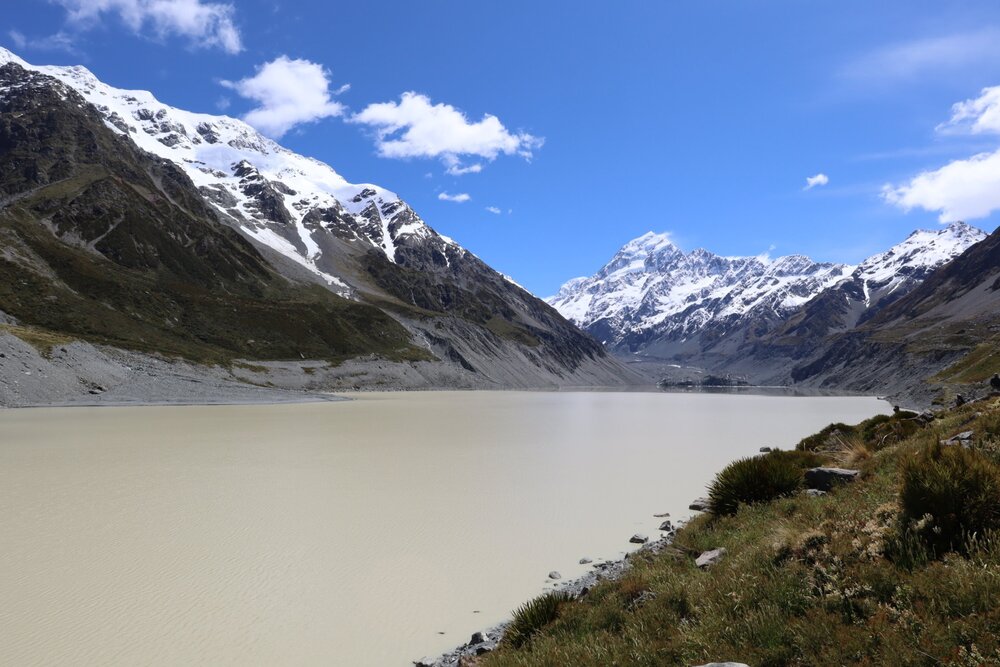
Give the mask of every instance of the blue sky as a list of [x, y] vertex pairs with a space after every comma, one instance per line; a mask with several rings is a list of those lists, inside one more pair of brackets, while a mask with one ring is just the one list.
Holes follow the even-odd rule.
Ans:
[[375, 182], [400, 194], [435, 228], [455, 239], [539, 295], [552, 294], [565, 279], [596, 271], [623, 243], [649, 230], [669, 232], [685, 250], [701, 246], [722, 254], [803, 253], [821, 260], [853, 262], [895, 243], [914, 229], [961, 217], [991, 232], [1000, 219], [1000, 87], [1000, 55], [1000, 4], [995, 2], [738, 0], [577, 2], [431, 0], [371, 2], [260, 0], [19, 0], [6, 6], [0, 24], [0, 43], [35, 64], [83, 64], [117, 87], [148, 89], [167, 104], [198, 111], [245, 116], [291, 149], [326, 161], [352, 182]]

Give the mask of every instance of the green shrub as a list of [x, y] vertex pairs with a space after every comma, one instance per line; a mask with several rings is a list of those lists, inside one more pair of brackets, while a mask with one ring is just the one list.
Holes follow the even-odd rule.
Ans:
[[512, 621], [505, 631], [503, 640], [516, 648], [520, 647], [530, 640], [532, 636], [544, 627], [557, 619], [563, 606], [573, 600], [573, 596], [565, 592], [551, 592], [534, 599], [524, 604], [514, 611]]
[[828, 462], [822, 456], [812, 451], [792, 450], [779, 450], [768, 453], [766, 458], [772, 458], [786, 461], [803, 470], [804, 470], [824, 465]]
[[934, 443], [903, 468], [903, 483], [900, 495], [904, 521], [913, 526], [924, 543], [936, 557], [953, 550], [964, 553], [970, 535], [979, 535], [1000, 527], [1000, 468], [975, 451], [956, 446], [945, 447]]
[[740, 504], [751, 504], [770, 501], [780, 497], [791, 495], [800, 487], [803, 477], [802, 469], [796, 460], [779, 452], [771, 455], [740, 459], [729, 465], [719, 473], [709, 488], [709, 502], [711, 512], [717, 515], [728, 515], [735, 514]]

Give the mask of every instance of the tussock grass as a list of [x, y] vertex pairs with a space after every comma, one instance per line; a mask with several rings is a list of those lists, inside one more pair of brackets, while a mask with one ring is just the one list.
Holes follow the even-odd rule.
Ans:
[[[563, 605], [555, 619], [540, 628], [520, 649], [509, 643], [479, 661], [483, 667], [516, 666], [694, 665], [714, 661], [741, 661], [756, 667], [794, 665], [1000, 665], [1000, 533], [981, 523], [959, 530], [965, 537], [931, 549], [910, 516], [917, 510], [900, 496], [908, 475], [935, 489], [947, 487], [978, 501], [961, 505], [980, 521], [1000, 499], [988, 472], [1000, 450], [1000, 402], [963, 406], [926, 425], [899, 415], [844, 428], [840, 424], [809, 440], [812, 455], [833, 463], [848, 455], [866, 472], [862, 479], [818, 499], [799, 494], [739, 506], [733, 514], [698, 516], [678, 532], [674, 547], [659, 555], [638, 554], [626, 579], [598, 584], [588, 595]], [[934, 452], [940, 439], [967, 428], [976, 431], [975, 452], [941, 454], [946, 464]], [[728, 556], [705, 572], [693, 566], [693, 554], [724, 546]], [[932, 509], [940, 513], [947, 503], [927, 496]], [[945, 472], [928, 472], [925, 466], [945, 466]], [[836, 429], [844, 444], [829, 438]]]
[[709, 487], [708, 495], [711, 512], [717, 515], [731, 515], [736, 513], [741, 505], [766, 502], [793, 494], [801, 486], [803, 478], [802, 468], [791, 458], [777, 453], [737, 460], [721, 471]]

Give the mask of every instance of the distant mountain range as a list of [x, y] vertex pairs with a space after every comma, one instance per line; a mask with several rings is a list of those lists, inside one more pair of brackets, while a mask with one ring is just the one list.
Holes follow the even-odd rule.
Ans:
[[[919, 230], [885, 252], [878, 253], [855, 266], [815, 262], [801, 255], [778, 257], [723, 257], [702, 249], [684, 253], [664, 235], [648, 233], [628, 243], [594, 276], [570, 280], [548, 302], [568, 318], [621, 356], [661, 364], [662, 368], [691, 368], [744, 375], [760, 383], [779, 384], [798, 382], [844, 384], [845, 378], [834, 379], [823, 364], [815, 365], [839, 336], [864, 329], [868, 323], [882, 322], [877, 316], [939, 274], [987, 238], [986, 233], [965, 223], [954, 223], [935, 230]], [[877, 379], [867, 389], [879, 387]]]
[[168, 354], [199, 361], [322, 359], [334, 364], [363, 356], [420, 369], [418, 380], [429, 386], [554, 386], [563, 384], [618, 383], [629, 374], [594, 341], [545, 304], [450, 239], [438, 234], [392, 192], [373, 184], [351, 184], [325, 163], [290, 152], [237, 119], [188, 112], [163, 104], [148, 92], [120, 90], [104, 84], [84, 67], [35, 67], [0, 47], [0, 274], [0, 314], [19, 323], [127, 349]]

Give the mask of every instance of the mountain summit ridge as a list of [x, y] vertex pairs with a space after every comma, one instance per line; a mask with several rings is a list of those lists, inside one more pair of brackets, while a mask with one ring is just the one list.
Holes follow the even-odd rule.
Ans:
[[673, 355], [695, 364], [700, 355], [724, 342], [732, 354], [735, 334], [744, 342], [757, 338], [767, 330], [793, 326], [809, 315], [811, 328], [820, 315], [829, 319], [824, 333], [849, 329], [912, 289], [928, 274], [986, 237], [986, 233], [961, 221], [936, 230], [916, 230], [898, 244], [855, 265], [817, 262], [799, 253], [773, 258], [766, 255], [725, 257], [700, 248], [685, 253], [669, 240], [669, 235], [649, 232], [626, 244], [594, 276], [576, 278], [565, 283], [557, 294], [545, 300], [569, 319], [605, 343], [609, 349], [622, 353], [646, 352], [665, 359]]

